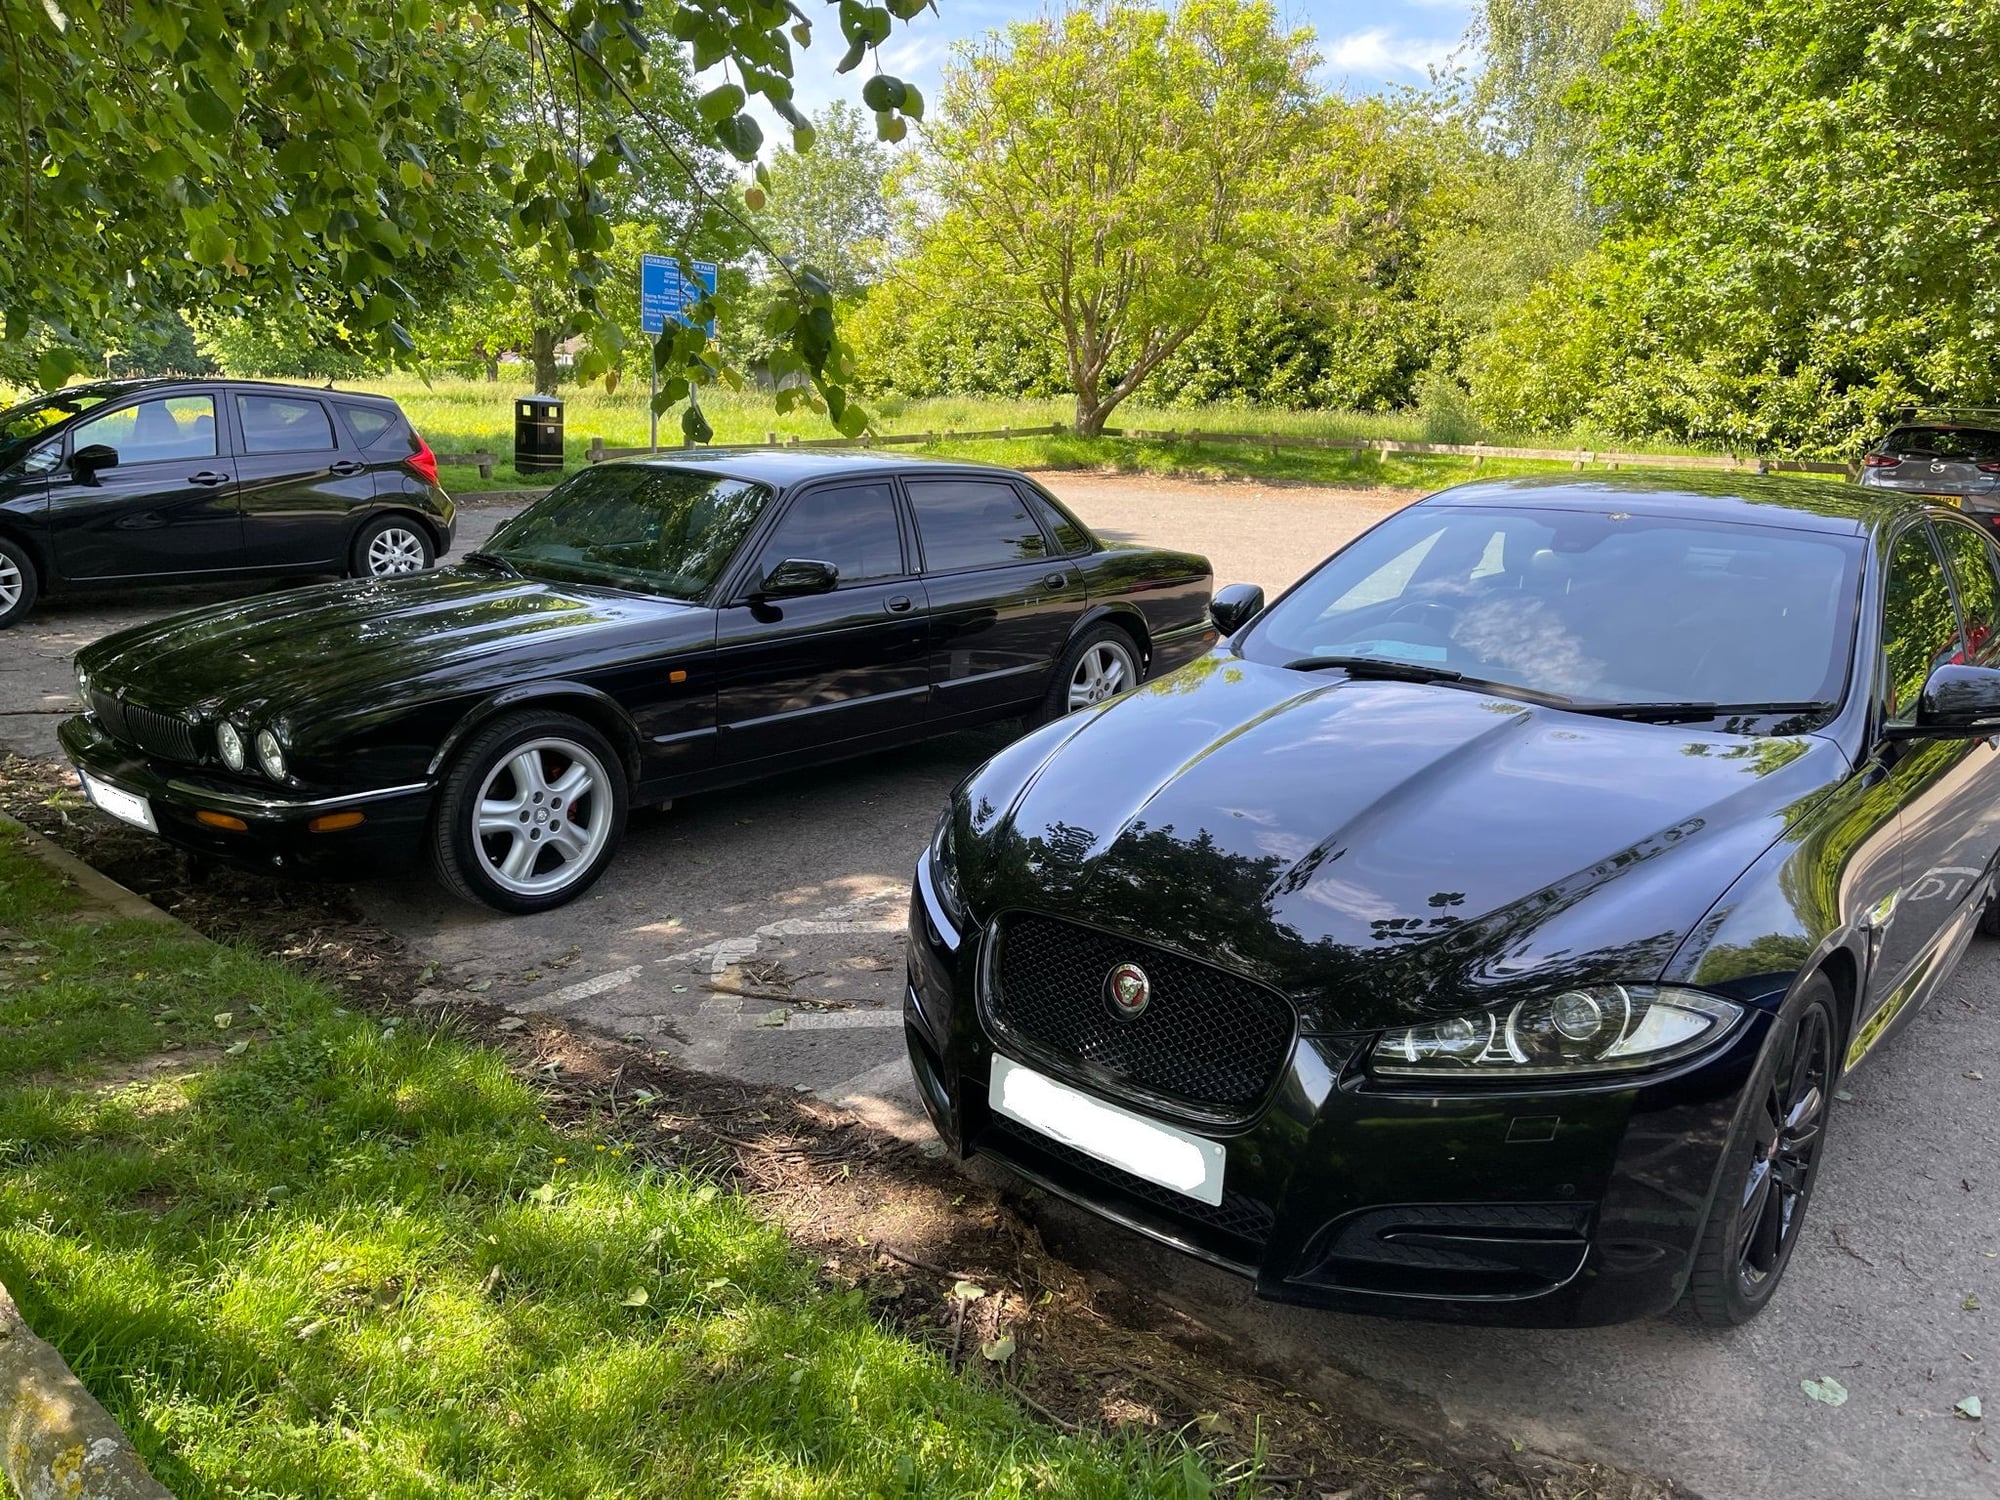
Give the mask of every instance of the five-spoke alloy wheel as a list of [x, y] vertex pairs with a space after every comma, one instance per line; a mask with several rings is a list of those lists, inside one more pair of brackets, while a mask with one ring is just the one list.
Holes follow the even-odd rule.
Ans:
[[1823, 974], [1814, 974], [1776, 1017], [1762, 1059], [1748, 1087], [1745, 1110], [1726, 1157], [1721, 1184], [1697, 1258], [1689, 1292], [1694, 1306], [1705, 1321], [1726, 1325], [1744, 1322], [1769, 1302], [1794, 1250], [1812, 1192], [1838, 1075], [1837, 1019], [1832, 986]]
[[1116, 625], [1101, 622], [1080, 634], [1062, 657], [1042, 707], [1040, 721], [1044, 722], [1096, 705], [1139, 686], [1143, 677], [1140, 652], [1132, 636]]
[[616, 751], [593, 726], [565, 714], [531, 711], [506, 716], [475, 735], [455, 761], [440, 790], [433, 841], [435, 862], [445, 882], [466, 897], [511, 913], [547, 910], [575, 898], [604, 871], [622, 834], [627, 810], [627, 779]]

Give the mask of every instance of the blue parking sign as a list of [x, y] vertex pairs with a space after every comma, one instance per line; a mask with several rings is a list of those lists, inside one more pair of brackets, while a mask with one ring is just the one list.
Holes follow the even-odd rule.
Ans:
[[[642, 333], [653, 335], [663, 332], [669, 322], [692, 325], [692, 310], [699, 301], [715, 292], [718, 273], [716, 262], [692, 261], [693, 277], [686, 276], [676, 258], [647, 254], [641, 258], [640, 303]], [[711, 337], [715, 332], [715, 324], [711, 318], [704, 329]]]

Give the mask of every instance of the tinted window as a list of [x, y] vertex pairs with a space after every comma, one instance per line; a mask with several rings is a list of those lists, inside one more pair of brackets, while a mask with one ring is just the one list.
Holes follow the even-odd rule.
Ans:
[[1964, 661], [1983, 666], [1992, 665], [2000, 654], [2000, 637], [1996, 637], [1996, 621], [2000, 616], [2000, 586], [1996, 586], [1995, 553], [1983, 534], [1966, 525], [1940, 523], [1935, 529], [1955, 582], [1963, 629], [1961, 650]]
[[207, 395], [181, 395], [144, 401], [85, 421], [72, 430], [72, 453], [86, 446], [102, 444], [117, 450], [121, 467], [156, 461], [215, 456], [217, 449], [213, 400]]
[[992, 480], [917, 480], [908, 484], [927, 572], [945, 572], [1010, 563], [1047, 556], [1047, 542], [1020, 492], [1013, 485]]
[[1980, 462], [2000, 460], [2000, 433], [1978, 429], [1939, 427], [1912, 427], [1896, 430], [1883, 442], [1884, 451], [1901, 456], [1935, 457]]
[[1861, 545], [1857, 540], [1768, 527], [1605, 513], [1417, 506], [1387, 520], [1329, 561], [1262, 617], [1240, 648], [1256, 660], [1282, 665], [1318, 657], [1357, 656], [1445, 668], [1468, 678], [1595, 703], [1820, 704], [1840, 699], [1852, 650], [1854, 606]]
[[10, 464], [23, 453], [39, 434], [60, 422], [89, 410], [114, 397], [119, 392], [117, 387], [81, 385], [0, 410], [0, 467]]
[[899, 577], [905, 573], [893, 491], [884, 483], [816, 490], [794, 501], [760, 556], [757, 577], [762, 578], [786, 558], [829, 562], [836, 567], [841, 585]]
[[303, 398], [239, 394], [237, 401], [246, 454], [324, 451], [336, 446], [325, 408], [317, 401]]
[[358, 446], [365, 448], [372, 446], [396, 424], [396, 413], [384, 409], [341, 404], [338, 408], [344, 421]]
[[612, 465], [584, 471], [568, 479], [496, 533], [485, 549], [531, 576], [555, 576], [689, 599], [705, 594], [731, 560], [771, 494], [762, 486], [703, 473], [642, 465]]
[[1949, 660], [1955, 652], [1958, 629], [1943, 568], [1923, 529], [1908, 531], [1892, 550], [1886, 586], [1883, 636], [1886, 661], [1886, 712], [1892, 720], [1906, 721], [1914, 717], [1924, 683], [1933, 667]]
[[1036, 491], [1028, 490], [1027, 495], [1030, 505], [1039, 517], [1044, 527], [1055, 539], [1058, 550], [1067, 555], [1076, 555], [1089, 550], [1091, 543], [1088, 533], [1065, 513]]

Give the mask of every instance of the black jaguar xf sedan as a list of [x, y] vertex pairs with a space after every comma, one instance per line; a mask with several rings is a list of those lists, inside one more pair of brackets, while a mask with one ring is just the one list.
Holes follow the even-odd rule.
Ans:
[[1986, 532], [1951, 510], [1842, 485], [1624, 478], [1475, 483], [1442, 493], [1381, 522], [1265, 609], [1255, 590], [1224, 589], [1213, 602], [1226, 641], [1176, 674], [1018, 740], [960, 785], [919, 865], [911, 907], [906, 1038], [915, 1076], [939, 1134], [961, 1154], [989, 1154], [1100, 1213], [1253, 1278], [1260, 1294], [1380, 1313], [1540, 1324], [1594, 1324], [1660, 1312], [1686, 1296], [1708, 1321], [1738, 1323], [1767, 1305], [1799, 1237], [1842, 1079], [1919, 1010], [1985, 926], [2000, 843], [2000, 555]]
[[628, 808], [886, 748], [1002, 718], [1056, 716], [1101, 702], [1209, 650], [1210, 566], [1190, 554], [1103, 544], [1036, 484], [1008, 470], [849, 453], [715, 451], [674, 461], [608, 464], [568, 478], [455, 568], [306, 589], [203, 609], [106, 638], [77, 654], [77, 680], [86, 713], [63, 724], [60, 737], [96, 806], [196, 852], [270, 868], [360, 874], [427, 856], [451, 889], [509, 912], [541, 911], [575, 898], [601, 874], [621, 838]]
[[427, 567], [452, 544], [455, 508], [439, 484], [436, 457], [393, 400], [369, 394], [241, 380], [147, 379], [78, 384], [0, 411], [0, 629], [28, 615], [38, 597], [71, 588], [102, 589], [326, 572], [380, 577]]

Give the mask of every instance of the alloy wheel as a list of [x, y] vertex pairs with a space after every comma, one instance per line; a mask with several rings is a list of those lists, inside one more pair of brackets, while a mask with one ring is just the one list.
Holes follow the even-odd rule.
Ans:
[[421, 538], [408, 528], [393, 525], [377, 533], [369, 543], [367, 551], [367, 570], [370, 576], [381, 577], [419, 571], [425, 568], [425, 549]]
[[613, 816], [605, 767], [590, 750], [570, 740], [551, 737], [518, 745], [488, 773], [474, 802], [474, 845], [486, 874], [502, 888], [517, 895], [538, 897], [558, 893], [585, 876], [609, 841]]
[[4, 614], [19, 604], [25, 585], [22, 569], [8, 556], [0, 552], [0, 614]]
[[1737, 1274], [1745, 1295], [1758, 1296], [1765, 1282], [1782, 1271], [1801, 1225], [1828, 1110], [1833, 1067], [1831, 1030], [1825, 1009], [1814, 1005], [1801, 1013], [1785, 1039], [1767, 1094], [1757, 1102], [1749, 1133], [1751, 1154], [1738, 1221]]
[[1137, 676], [1136, 664], [1130, 651], [1111, 640], [1096, 642], [1086, 650], [1076, 665], [1069, 685], [1067, 708], [1072, 712], [1103, 702], [1135, 685]]

